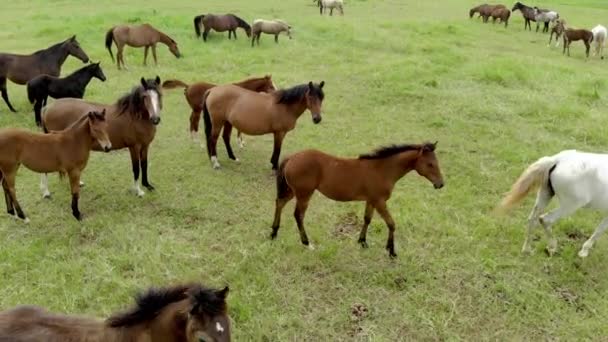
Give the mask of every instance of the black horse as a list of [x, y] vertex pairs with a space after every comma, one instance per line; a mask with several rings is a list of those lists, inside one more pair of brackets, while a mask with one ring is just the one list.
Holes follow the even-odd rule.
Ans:
[[93, 77], [97, 78], [102, 81], [107, 80], [98, 62], [90, 64], [76, 71], [70, 75], [64, 78], [59, 78], [47, 75], [41, 75], [34, 78], [27, 83], [27, 92], [30, 103], [34, 104], [34, 108], [36, 124], [40, 127], [41, 121], [41, 109], [46, 103], [49, 96], [56, 99], [69, 97], [74, 98], [83, 98], [85, 93], [86, 87]]

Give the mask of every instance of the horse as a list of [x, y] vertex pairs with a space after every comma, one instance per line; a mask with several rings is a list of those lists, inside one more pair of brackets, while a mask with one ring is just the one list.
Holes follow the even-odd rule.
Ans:
[[[193, 140], [196, 141], [196, 135], [198, 132], [201, 112], [202, 110], [202, 101], [204, 93], [208, 90], [216, 86], [217, 85], [205, 82], [197, 82], [192, 84], [188, 84], [179, 80], [173, 79], [163, 82], [162, 87], [165, 89], [174, 89], [178, 87], [184, 88], [184, 95], [188, 104], [192, 110], [190, 117], [190, 133]], [[234, 85], [257, 92], [272, 92], [276, 90], [271, 74], [263, 77], [251, 78], [238, 82], [233, 83]], [[243, 148], [243, 143], [239, 133], [239, 146]]]
[[[43, 110], [42, 121], [42, 127], [45, 132], [63, 129], [79, 119], [86, 110], [107, 110], [108, 134], [113, 150], [129, 148], [134, 179], [133, 190], [137, 196], [141, 197], [145, 195], [138, 183], [139, 176], [141, 171], [141, 185], [151, 191], [155, 189], [148, 179], [148, 157], [149, 147], [155, 137], [156, 127], [161, 122], [162, 96], [160, 88], [160, 76], [155, 79], [147, 79], [141, 78], [140, 85], [135, 87], [128, 93], [124, 95], [111, 105], [89, 102], [79, 99], [66, 98], [57, 100]], [[50, 194], [46, 177], [43, 175], [41, 182], [41, 188], [43, 192], [43, 197], [48, 198]], [[94, 143], [93, 150], [99, 151], [102, 147]]]
[[230, 143], [230, 137], [233, 125], [237, 130], [249, 135], [262, 135], [270, 133], [274, 134], [274, 148], [271, 158], [272, 170], [277, 170], [282, 143], [286, 134], [295, 128], [296, 121], [307, 108], [311, 112], [313, 123], [318, 124], [322, 119], [321, 111], [324, 98], [323, 88], [325, 83], [321, 81], [318, 85], [311, 82], [286, 89], [278, 90], [272, 93], [258, 93], [233, 85], [226, 85], [214, 87], [207, 91], [203, 97], [203, 115], [207, 147], [207, 151], [214, 169], [218, 169], [220, 165], [217, 159], [216, 145], [220, 132], [223, 128], [222, 136], [230, 159], [238, 161], [233, 152]]
[[536, 33], [537, 31], [538, 33], [540, 21], [544, 23], [543, 31], [541, 32], [548, 32], [549, 30], [549, 23], [559, 19], [559, 15], [558, 12], [550, 10], [544, 9], [539, 9], [538, 7], [534, 7], [535, 18], [536, 24], [537, 22], [536, 29]]
[[6, 341], [27, 342], [34, 341], [57, 342], [69, 341], [76, 342], [103, 342], [107, 341], [120, 342], [195, 342], [208, 341], [227, 342], [231, 341], [230, 319], [227, 309], [226, 298], [229, 291], [228, 287], [221, 289], [210, 289], [198, 284], [189, 284], [160, 288], [152, 288], [135, 296], [135, 305], [126, 311], [115, 314], [104, 320], [87, 317], [71, 316], [49, 312], [38, 306], [19, 306], [0, 313], [0, 337], [6, 337]]
[[534, 8], [525, 5], [520, 2], [516, 2], [513, 7], [511, 11], [513, 12], [517, 10], [521, 12], [525, 22], [524, 26], [524, 30], [525, 30], [527, 26], [531, 32], [531, 21], [537, 22], [536, 21], [536, 17]]
[[236, 31], [237, 28], [241, 28], [247, 33], [247, 37], [251, 37], [251, 26], [244, 20], [233, 14], [218, 15], [210, 14], [205, 14], [194, 17], [194, 27], [197, 37], [201, 37], [201, 25], [204, 29], [202, 36], [203, 40], [206, 41], [210, 30], [212, 29], [218, 32], [222, 32], [229, 31], [228, 38], [231, 39], [231, 35], [234, 35], [234, 39], [237, 40]]
[[27, 82], [27, 91], [29, 102], [34, 105], [35, 119], [36, 125], [40, 127], [41, 121], [40, 110], [46, 104], [49, 96], [56, 99], [66, 97], [79, 98], [83, 98], [85, 93], [86, 87], [93, 77], [105, 82], [106, 78], [98, 62], [90, 64], [76, 71], [70, 75], [64, 78], [59, 78], [47, 75], [40, 75]]
[[469, 17], [472, 18], [477, 13], [479, 13], [480, 18], [482, 16], [481, 13], [485, 8], [485, 7], [490, 6], [486, 3], [479, 5], [470, 9], [469, 13]]
[[144, 56], [143, 65], [146, 66], [149, 48], [151, 48], [155, 66], [157, 63], [156, 44], [160, 42], [168, 46], [169, 50], [176, 58], [180, 58], [181, 54], [179, 50], [177, 42], [164, 33], [158, 30], [148, 23], [138, 25], [120, 25], [112, 27], [106, 34], [105, 41], [105, 45], [114, 63], [114, 58], [111, 47], [113, 42], [117, 45], [117, 51], [116, 62], [119, 70], [121, 69], [121, 65], [128, 70], [124, 60], [123, 51], [125, 45], [133, 47], [144, 47]]
[[75, 36], [73, 36], [64, 41], [53, 45], [46, 49], [37, 51], [30, 55], [21, 55], [9, 53], [0, 53], [0, 91], [3, 99], [12, 112], [17, 112], [9, 101], [6, 83], [8, 79], [17, 84], [24, 85], [30, 80], [39, 75], [45, 74], [57, 77], [60, 75], [61, 67], [69, 55], [73, 56], [79, 59], [84, 63], [89, 63], [89, 57], [82, 49]]
[[596, 48], [594, 54], [594, 56], [599, 55], [603, 60], [603, 51], [608, 33], [607, 28], [601, 25], [597, 25], [592, 29], [593, 37], [593, 41], [595, 41]]
[[[608, 169], [608, 154], [599, 154], [573, 150], [566, 150], [551, 156], [542, 157], [530, 165], [513, 185], [510, 191], [503, 199], [497, 208], [498, 212], [506, 212], [520, 202], [532, 191], [538, 188], [535, 204], [528, 218], [526, 239], [522, 248], [522, 253], [531, 253], [532, 232], [538, 223], [542, 225], [549, 241], [547, 250], [551, 256], [557, 251], [557, 242], [552, 233], [552, 226], [561, 218], [565, 218], [581, 208], [593, 209], [604, 213], [608, 212], [608, 181], [605, 176]], [[598, 238], [608, 227], [608, 217], [605, 217], [592, 235], [583, 245], [578, 255], [583, 258], [588, 256], [590, 250]], [[555, 195], [559, 200], [559, 207], [547, 213], [541, 215]]]
[[111, 143], [108, 137], [108, 129], [104, 111], [90, 111], [63, 131], [45, 134], [18, 129], [5, 129], [0, 131], [0, 178], [3, 187], [8, 213], [17, 217], [29, 224], [29, 220], [25, 215], [17, 199], [15, 189], [15, 177], [21, 163], [32, 171], [40, 173], [57, 172], [61, 174], [68, 174], [70, 180], [72, 199], [72, 214], [77, 220], [81, 220], [82, 216], [78, 207], [80, 181], [80, 176], [87, 164], [90, 152], [95, 142], [107, 153], [111, 148]]
[[480, 17], [482, 17], [484, 23], [487, 23], [493, 12], [500, 9], [507, 8], [503, 5], [486, 5], [480, 7], [479, 12]]
[[277, 192], [275, 212], [272, 227], [271, 239], [275, 239], [279, 230], [282, 209], [294, 196], [296, 200], [294, 216], [297, 224], [302, 244], [312, 249], [305, 231], [303, 221], [311, 196], [317, 190], [330, 199], [337, 201], [366, 201], [364, 221], [358, 241], [364, 249], [368, 247], [366, 240], [367, 230], [375, 209], [383, 218], [388, 228], [388, 238], [386, 246], [390, 257], [396, 257], [394, 245], [394, 236], [395, 224], [385, 204], [391, 196], [395, 183], [412, 170], [416, 170], [418, 174], [426, 178], [438, 189], [444, 187], [444, 182], [435, 153], [437, 143], [395, 145], [380, 148], [369, 154], [360, 155], [357, 160], [336, 157], [317, 150], [305, 150], [285, 158], [281, 163], [276, 179]]
[[275, 36], [275, 43], [278, 43], [278, 37], [281, 32], [286, 32], [287, 36], [292, 40], [291, 31], [291, 26], [285, 22], [281, 20], [277, 19], [271, 20], [257, 19], [253, 21], [252, 30], [252, 37], [251, 46], [253, 47], [256, 40], [259, 47], [259, 42], [261, 33], [272, 34]]
[[556, 37], [556, 43], [555, 47], [559, 47], [559, 39], [560, 37], [563, 33], [565, 29], [565, 25], [566, 23], [564, 19], [557, 19], [554, 25], [551, 29], [550, 34], [550, 39], [548, 45], [549, 47], [552, 41], [554, 33]]
[[505, 24], [505, 27], [508, 27], [508, 21], [510, 17], [511, 13], [507, 8], [503, 6], [504, 7], [496, 7], [491, 13], [491, 15], [493, 19], [493, 23], [495, 23], [497, 19], [500, 19], [500, 22]]
[[320, 14], [323, 15], [324, 9], [330, 9], [330, 16], [334, 15], [333, 14], [333, 9], [337, 9], [340, 11], [341, 15], [344, 15], [343, 6], [343, 0], [318, 0], [318, 5], [320, 9]]
[[563, 35], [563, 40], [564, 44], [563, 49], [563, 54], [565, 54], [567, 49], [568, 55], [570, 57], [570, 45], [572, 41], [582, 40], [585, 45], [586, 49], [586, 56], [589, 57], [590, 44], [593, 42], [594, 37], [593, 32], [585, 29], [581, 29], [565, 28]]

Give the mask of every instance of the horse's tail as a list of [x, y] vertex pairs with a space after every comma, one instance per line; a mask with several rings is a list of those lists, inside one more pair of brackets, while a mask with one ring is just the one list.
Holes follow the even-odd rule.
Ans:
[[505, 196], [496, 210], [501, 213], [506, 212], [520, 202], [532, 191], [548, 182], [551, 169], [557, 164], [557, 159], [554, 155], [550, 157], [542, 157], [527, 168], [513, 185], [509, 193]]
[[285, 174], [285, 167], [288, 161], [289, 161], [289, 157], [285, 157], [280, 164], [276, 176], [277, 199], [281, 199], [285, 198], [289, 196], [291, 190], [287, 182]]
[[203, 116], [205, 132], [207, 149], [209, 157], [211, 157], [211, 152], [209, 143], [210, 143], [211, 136], [212, 124], [209, 111], [206, 102], [210, 90], [208, 90], [204, 93], [202, 101], [203, 111]]
[[112, 27], [106, 34], [105, 41], [105, 45], [109, 52], [113, 62], [115, 61], [114, 58], [111, 47], [112, 47], [112, 44], [114, 36], [113, 30], [114, 32], [114, 27]]
[[172, 80], [167, 80], [163, 82], [162, 87], [164, 89], [174, 89], [180, 87], [187, 88], [190, 86], [189, 85], [182, 81], [175, 79], [170, 79]]
[[201, 15], [194, 17], [194, 19], [193, 20], [195, 32], [197, 37], [200, 37], [201, 35], [200, 24], [205, 15]]

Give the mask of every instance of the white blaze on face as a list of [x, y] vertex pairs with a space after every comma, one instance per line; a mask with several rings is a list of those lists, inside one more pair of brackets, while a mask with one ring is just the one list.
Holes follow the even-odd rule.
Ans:
[[216, 322], [216, 326], [215, 327], [217, 332], [221, 333], [224, 332], [224, 329], [222, 325], [218, 322]]
[[160, 112], [159, 97], [158, 93], [154, 90], [148, 90], [149, 97], [151, 102], [153, 112], [151, 116], [160, 116]]

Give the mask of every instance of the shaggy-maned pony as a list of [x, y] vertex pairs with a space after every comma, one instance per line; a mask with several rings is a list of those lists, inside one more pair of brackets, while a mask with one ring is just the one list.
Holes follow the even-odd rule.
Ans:
[[330, 9], [330, 16], [334, 15], [333, 14], [333, 10], [335, 9], [339, 10], [341, 15], [345, 15], [344, 14], [343, 8], [344, 4], [343, 0], [318, 0], [318, 4], [320, 11], [321, 16], [325, 10]]
[[253, 21], [252, 30], [252, 37], [251, 46], [253, 47], [256, 40], [258, 45], [260, 39], [261, 33], [271, 34], [275, 36], [275, 43], [278, 43], [278, 37], [281, 32], [286, 32], [287, 36], [292, 40], [291, 31], [291, 26], [285, 22], [281, 20], [277, 19], [271, 20], [257, 19]]

